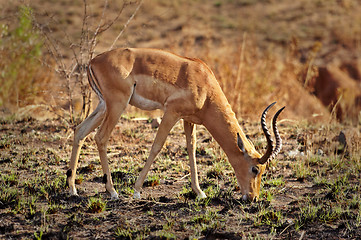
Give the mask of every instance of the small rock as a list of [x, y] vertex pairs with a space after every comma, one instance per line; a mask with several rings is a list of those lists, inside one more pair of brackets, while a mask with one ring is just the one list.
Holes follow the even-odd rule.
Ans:
[[[341, 154], [345, 153], [348, 146], [348, 144], [347, 137], [344, 131], [340, 131], [339, 135], [336, 136], [332, 139], [335, 143], [336, 141], [335, 151], [337, 154]], [[348, 133], [347, 135], [349, 135]]]
[[347, 145], [346, 136], [344, 132], [342, 130], [339, 135], [335, 137], [337, 141], [345, 147]]
[[297, 150], [291, 150], [287, 153], [286, 153], [289, 157], [304, 156], [304, 153]]
[[158, 128], [160, 124], [161, 120], [160, 118], [156, 118], [152, 120], [151, 123], [151, 127], [154, 128]]
[[322, 156], [324, 155], [324, 153], [322, 149], [318, 149], [317, 151], [317, 155]]

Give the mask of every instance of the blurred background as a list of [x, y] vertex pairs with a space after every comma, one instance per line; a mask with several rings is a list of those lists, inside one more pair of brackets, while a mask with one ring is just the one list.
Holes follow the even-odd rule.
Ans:
[[[0, 114], [29, 114], [33, 117], [62, 117], [75, 124], [88, 115], [96, 101], [88, 86], [84, 67], [92, 57], [113, 47], [147, 47], [164, 49], [183, 56], [200, 58], [212, 69], [239, 119], [258, 119], [262, 110], [271, 102], [277, 101], [279, 106], [287, 105], [287, 110], [283, 114], [284, 118], [296, 120], [321, 121], [339, 121], [346, 124], [359, 125], [361, 120], [361, 0], [194, 0], [158, 0], [130, 1], [110, 0], [106, 1], [84, 0], [52, 0], [10, 1], [0, 0]], [[128, 113], [134, 113], [135, 109], [129, 108]], [[141, 115], [153, 115], [142, 111]]]

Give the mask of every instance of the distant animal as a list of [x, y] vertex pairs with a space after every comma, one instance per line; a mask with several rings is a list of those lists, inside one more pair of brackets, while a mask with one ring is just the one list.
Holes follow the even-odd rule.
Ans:
[[261, 119], [261, 125], [267, 140], [267, 152], [262, 156], [248, 139], [242, 130], [233, 111], [214, 74], [206, 64], [198, 59], [182, 57], [163, 50], [134, 48], [122, 48], [106, 52], [95, 57], [88, 65], [87, 72], [90, 85], [99, 98], [99, 103], [95, 111], [78, 126], [75, 131], [69, 170], [67, 172], [67, 182], [71, 195], [77, 195], [75, 184], [76, 171], [80, 149], [86, 136], [96, 128], [100, 126], [95, 136], [95, 140], [98, 148], [102, 168], [104, 175], [103, 179], [107, 190], [113, 199], [117, 199], [118, 195], [113, 185], [107, 158], [107, 142], [121, 114], [129, 103], [130, 104], [144, 110], [163, 109], [164, 115], [160, 124], [148, 158], [135, 184], [134, 198], [140, 198], [141, 188], [149, 170], [157, 155], [161, 150], [171, 129], [179, 120], [183, 119], [191, 172], [191, 185], [193, 190], [199, 198], [205, 198], [206, 194], [201, 189], [199, 185], [195, 153], [196, 149], [196, 133], [195, 124], [203, 124], [225, 152], [233, 169], [241, 191], [243, 200], [258, 200], [262, 175], [266, 169], [266, 163], [277, 155], [281, 148], [281, 139], [275, 122], [284, 107], [275, 114], [273, 120], [273, 129], [276, 141], [275, 148], [265, 122], [267, 112], [275, 103], [268, 106], [263, 112]]

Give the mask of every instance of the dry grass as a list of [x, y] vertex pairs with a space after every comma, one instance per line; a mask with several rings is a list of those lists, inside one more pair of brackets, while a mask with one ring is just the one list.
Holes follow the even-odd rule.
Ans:
[[[269, 102], [278, 101], [280, 105], [288, 105], [284, 116], [291, 119], [328, 120], [333, 119], [326, 108], [313, 96], [312, 89], [307, 89], [307, 83], [317, 76], [317, 65], [356, 56], [360, 45], [359, 33], [361, 28], [359, 13], [360, 2], [350, 0], [336, 1], [317, 1], [303, 0], [296, 3], [284, 1], [275, 4], [270, 1], [257, 1], [199, 2], [183, 1], [179, 3], [158, 0], [151, 4], [146, 2], [124, 33], [117, 46], [148, 47], [157, 47], [173, 51], [178, 54], [199, 58], [205, 61], [215, 73], [231, 104], [239, 118], [258, 118], [260, 112]], [[83, 13], [81, 1], [73, 4], [62, 0], [61, 6], [68, 6], [67, 11], [60, 11], [63, 7], [53, 7], [49, 2], [42, 2], [42, 7], [36, 2], [31, 3], [40, 24], [45, 22], [54, 39], [58, 39], [65, 63], [72, 61], [72, 49], [69, 45], [69, 39], [76, 43], [81, 36], [79, 27], [82, 23]], [[100, 37], [97, 52], [108, 50], [113, 40], [122, 29], [138, 5], [130, 4], [119, 17], [119, 21], [112, 26], [112, 31], [106, 32]], [[89, 26], [97, 25], [97, 20], [101, 17], [104, 6], [102, 2], [89, 1]], [[116, 0], [108, 1], [109, 7], [105, 22], [114, 18], [121, 8], [122, 4]], [[56, 95], [55, 103], [65, 105], [63, 98], [70, 94]], [[354, 111], [356, 116], [358, 110], [352, 109], [352, 104], [339, 103], [346, 106], [347, 111]], [[352, 102], [353, 96], [343, 96], [344, 102]], [[4, 11], [11, 13], [15, 9], [9, 5]], [[49, 22], [49, 16], [57, 20]], [[74, 92], [74, 98], [78, 98], [78, 92]], [[74, 102], [71, 98], [67, 102]]]
[[[253, 40], [245, 34], [243, 38], [240, 42], [240, 46], [216, 44], [210, 39], [206, 39], [199, 43], [194, 39], [188, 38], [187, 45], [181, 47], [189, 49], [188, 56], [196, 56], [202, 59], [211, 67], [215, 74], [233, 109], [239, 118], [254, 119], [258, 119], [261, 112], [270, 102], [277, 101], [279, 106], [286, 105], [288, 110], [284, 112], [284, 117], [295, 119], [307, 119], [312, 121], [321, 120], [330, 120], [330, 115], [325, 107], [310, 93], [304, 88], [303, 83], [307, 75], [308, 62], [303, 64], [299, 62], [296, 55], [290, 50], [286, 57], [282, 57], [271, 49], [263, 51], [255, 45]], [[290, 42], [289, 49], [296, 48]], [[176, 52], [181, 52], [181, 49], [172, 49]]]

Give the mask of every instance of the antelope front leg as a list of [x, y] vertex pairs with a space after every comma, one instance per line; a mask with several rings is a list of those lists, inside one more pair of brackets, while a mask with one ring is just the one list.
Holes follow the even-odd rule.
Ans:
[[170, 131], [174, 125], [179, 119], [176, 115], [171, 113], [172, 112], [168, 112], [164, 114], [162, 121], [160, 125], [154, 141], [148, 158], [145, 165], [140, 174], [135, 184], [134, 195], [132, 196], [136, 199], [140, 199], [140, 191], [146, 177], [155, 158], [158, 154], [162, 148]]
[[195, 151], [196, 153], [196, 133], [195, 124], [184, 121], [184, 128], [186, 137], [188, 156], [189, 154], [189, 158], [191, 173], [191, 185], [193, 190], [197, 195], [198, 198], [204, 198], [208, 197], [206, 195], [200, 188], [198, 180], [198, 176], [197, 169]]

